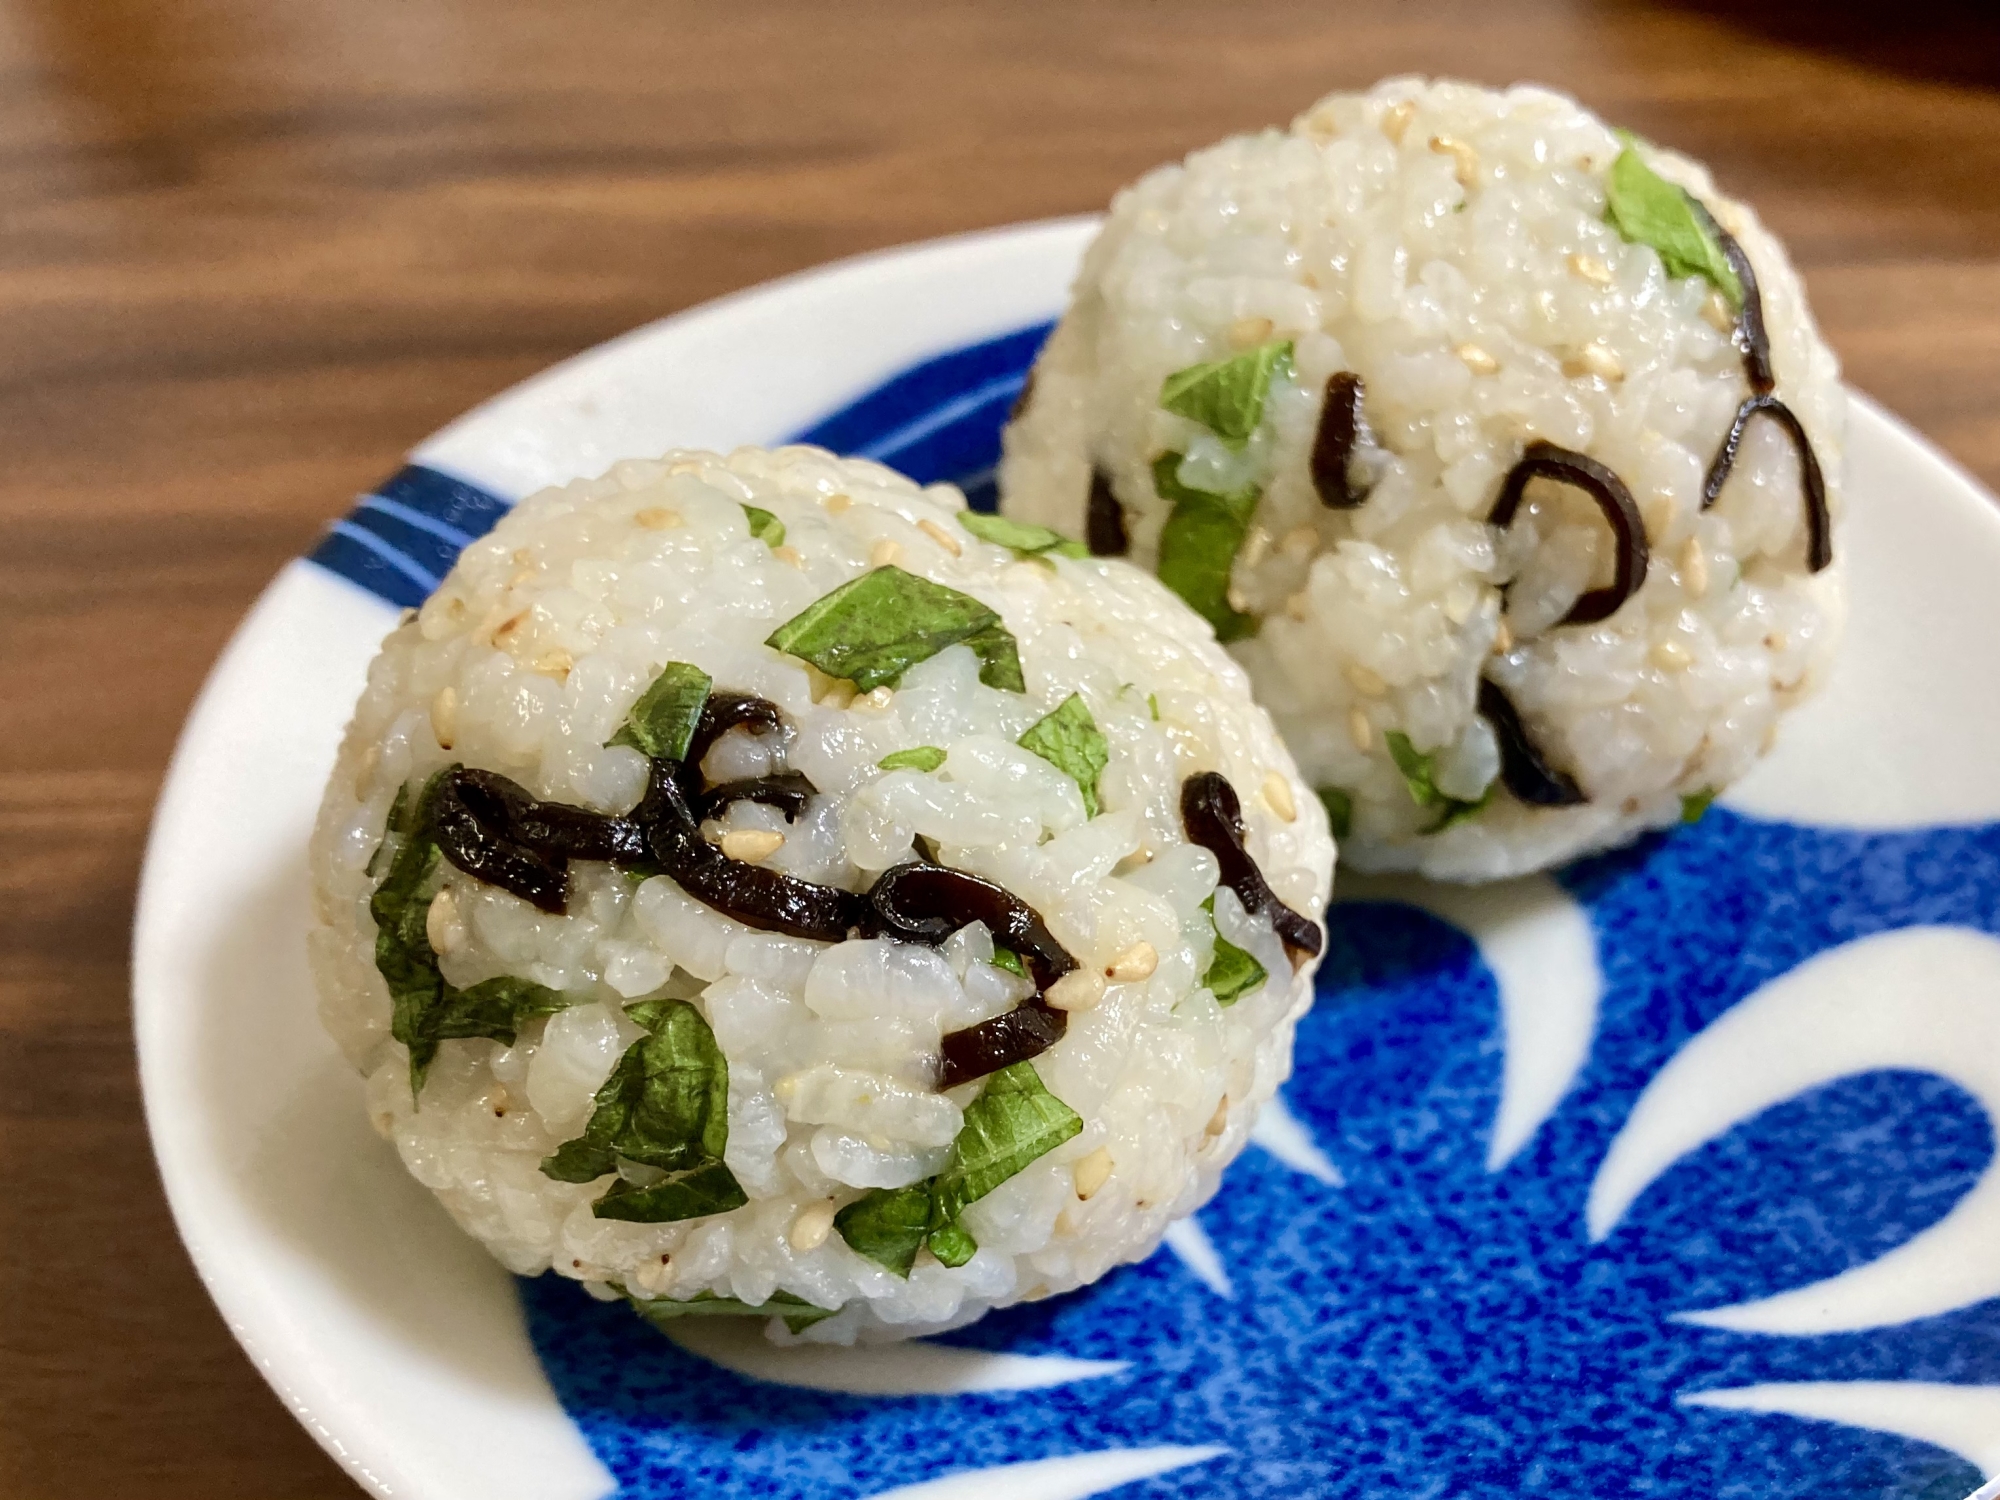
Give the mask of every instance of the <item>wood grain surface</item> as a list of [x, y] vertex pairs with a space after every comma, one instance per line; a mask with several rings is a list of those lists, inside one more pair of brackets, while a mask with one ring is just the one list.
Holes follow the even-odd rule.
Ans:
[[1644, 133], [1703, 156], [1787, 238], [1852, 380], [1922, 428], [1991, 485], [2000, 479], [2000, 27], [1994, 5], [1730, 5], [1717, 0], [1320, 0], [1312, 5], [1106, 0], [680, 3], [676, 0], [0, 0], [0, 968], [0, 1493], [12, 1498], [352, 1496], [352, 1487], [266, 1389], [212, 1310], [175, 1238], [147, 1151], [129, 1039], [127, 941], [147, 815], [180, 720], [225, 635], [272, 572], [429, 430], [520, 377], [647, 319], [835, 256], [963, 229], [1092, 209], [1136, 172], [1225, 133], [1284, 120], [1322, 92], [1406, 70], [1552, 82]]

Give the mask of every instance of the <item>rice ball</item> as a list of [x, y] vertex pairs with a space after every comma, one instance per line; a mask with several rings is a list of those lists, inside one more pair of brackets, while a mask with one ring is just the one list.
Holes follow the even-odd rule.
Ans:
[[1008, 516], [1088, 533], [1094, 553], [1128, 553], [1185, 597], [1229, 644], [1331, 814], [1354, 867], [1476, 881], [1531, 871], [1700, 812], [1770, 747], [1782, 715], [1823, 677], [1839, 631], [1842, 386], [1784, 251], [1747, 208], [1721, 195], [1700, 165], [1627, 136], [1552, 92], [1400, 79], [1323, 100], [1284, 130], [1233, 138], [1149, 174], [1117, 196], [1005, 439], [1001, 507]]
[[959, 492], [807, 448], [672, 453], [529, 497], [465, 552], [437, 593], [384, 641], [329, 782], [310, 851], [318, 919], [309, 941], [325, 1024], [363, 1074], [373, 1124], [458, 1222], [515, 1273], [556, 1272], [663, 1323], [690, 1315], [759, 1317], [776, 1338], [903, 1337], [963, 1324], [989, 1308], [1078, 1287], [1151, 1250], [1169, 1223], [1205, 1202], [1289, 1067], [1293, 1023], [1308, 1004], [1334, 856], [1325, 813], [1208, 628], [1152, 577], [1044, 532], [969, 513]]

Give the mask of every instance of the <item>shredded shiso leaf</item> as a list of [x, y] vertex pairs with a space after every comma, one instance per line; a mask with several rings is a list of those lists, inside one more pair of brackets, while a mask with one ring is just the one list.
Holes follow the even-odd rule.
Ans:
[[1744, 288], [1711, 227], [1711, 222], [1683, 189], [1663, 178], [1646, 163], [1627, 134], [1624, 148], [1614, 162], [1608, 177], [1606, 218], [1626, 240], [1650, 246], [1658, 252], [1669, 275], [1676, 277], [1703, 276], [1727, 298], [1733, 309], [1743, 306]]
[[918, 1250], [926, 1244], [944, 1265], [962, 1265], [978, 1246], [957, 1222], [962, 1210], [1082, 1130], [1082, 1118], [1046, 1089], [1031, 1063], [1021, 1062], [992, 1074], [980, 1095], [969, 1104], [944, 1168], [928, 1181], [900, 1189], [875, 1189], [839, 1211], [834, 1226], [851, 1248], [902, 1276], [908, 1276]]
[[1010, 949], [996, 944], [992, 961], [994, 966], [1023, 978], [1029, 977], [1020, 956]]
[[1235, 609], [1228, 600], [1231, 570], [1262, 492], [1254, 485], [1226, 495], [1187, 487], [1178, 477], [1184, 455], [1170, 451], [1153, 460], [1152, 471], [1156, 493], [1174, 506], [1160, 534], [1157, 572], [1160, 580], [1213, 625], [1218, 641], [1226, 644], [1255, 634], [1256, 618]]
[[689, 1317], [782, 1317], [790, 1331], [795, 1333], [823, 1319], [834, 1315], [835, 1309], [823, 1308], [785, 1291], [776, 1291], [765, 1301], [755, 1305], [709, 1291], [702, 1291], [687, 1299], [641, 1297], [624, 1288], [621, 1293], [627, 1302], [638, 1314], [657, 1327]]
[[[1226, 1007], [1267, 981], [1268, 972], [1256, 958], [1227, 939], [1216, 929], [1213, 956], [1202, 982], [1214, 995], [1219, 1005]], [[1213, 920], [1214, 900], [1212, 895], [1202, 904]]]
[[1080, 788], [1087, 818], [1097, 817], [1101, 807], [1096, 786], [1109, 760], [1109, 745], [1081, 696], [1072, 692], [1057, 708], [1033, 725], [1019, 737], [1018, 743], [1071, 777]]
[[1279, 340], [1227, 359], [1198, 364], [1169, 375], [1162, 384], [1159, 401], [1160, 407], [1205, 426], [1233, 450], [1243, 448], [1262, 420], [1273, 374], [1290, 369], [1294, 344]]
[[988, 542], [1008, 547], [1024, 558], [1051, 553], [1064, 557], [1087, 558], [1091, 554], [1083, 544], [1045, 526], [1017, 521], [995, 514], [965, 511], [958, 515], [959, 524], [973, 536]]
[[1326, 809], [1332, 834], [1336, 840], [1344, 840], [1350, 836], [1352, 825], [1353, 797], [1351, 793], [1344, 789], [1330, 785], [1317, 788], [1316, 794]]
[[1454, 798], [1437, 787], [1434, 780], [1433, 755], [1417, 752], [1408, 737], [1400, 731], [1388, 731], [1385, 736], [1385, 741], [1414, 803], [1420, 807], [1440, 809], [1440, 817], [1424, 832], [1434, 834], [1477, 815], [1491, 802], [1497, 782], [1490, 782], [1480, 797], [1472, 802]]
[[860, 691], [895, 685], [909, 668], [956, 644], [968, 645], [981, 662], [980, 680], [990, 687], [1018, 692], [1026, 691], [1015, 640], [996, 612], [970, 596], [892, 565], [875, 569], [825, 595], [773, 632], [766, 642], [771, 648], [803, 659], [827, 675], [853, 681]]
[[1718, 789], [1705, 787], [1692, 794], [1683, 795], [1680, 800], [1680, 822], [1685, 825], [1695, 824], [1703, 817], [1718, 795]]
[[924, 772], [934, 771], [947, 760], [947, 751], [935, 746], [918, 746], [890, 753], [877, 762], [878, 768], [884, 770], [912, 769]]
[[606, 744], [637, 749], [649, 757], [677, 761], [685, 756], [713, 684], [711, 677], [696, 666], [680, 662], [669, 662], [634, 704], [624, 724]]
[[784, 523], [771, 511], [744, 503], [743, 507], [752, 537], [765, 543], [774, 550], [784, 543], [786, 535]]

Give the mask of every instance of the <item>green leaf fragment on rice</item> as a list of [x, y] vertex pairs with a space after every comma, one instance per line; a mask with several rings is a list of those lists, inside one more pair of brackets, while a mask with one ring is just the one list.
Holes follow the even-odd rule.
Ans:
[[1344, 789], [1332, 786], [1323, 786], [1316, 789], [1316, 794], [1327, 811], [1331, 833], [1336, 840], [1343, 840], [1349, 837], [1352, 827], [1353, 799], [1351, 793]]
[[646, 1298], [621, 1288], [621, 1295], [638, 1314], [658, 1328], [691, 1317], [782, 1317], [791, 1331], [796, 1332], [833, 1314], [836, 1310], [821, 1307], [791, 1293], [776, 1290], [764, 1303], [752, 1304], [709, 1291], [702, 1291], [689, 1298]]
[[1072, 693], [1058, 707], [1033, 725], [1019, 737], [1018, 743], [1071, 777], [1080, 788], [1087, 818], [1095, 818], [1100, 810], [1097, 784], [1110, 759], [1108, 741], [1099, 729], [1081, 695]]
[[958, 515], [959, 524], [968, 532], [981, 540], [1008, 547], [1024, 558], [1050, 554], [1074, 558], [1086, 558], [1091, 555], [1083, 544], [1045, 526], [1021, 522], [995, 514], [967, 511]]
[[[1269, 973], [1255, 957], [1229, 941], [1216, 928], [1212, 961], [1201, 983], [1213, 993], [1219, 1005], [1226, 1007], [1266, 982]], [[1212, 895], [1202, 904], [1213, 920], [1214, 899]]]
[[1014, 951], [1003, 946], [996, 945], [992, 961], [994, 966], [1023, 978], [1028, 977], [1022, 960]]
[[1701, 819], [1720, 793], [1717, 788], [1703, 788], [1694, 793], [1682, 796], [1680, 800], [1680, 822], [1685, 825], [1694, 824]]
[[1159, 579], [1213, 625], [1218, 641], [1226, 644], [1256, 633], [1256, 617], [1236, 610], [1229, 601], [1230, 572], [1262, 492], [1253, 486], [1226, 495], [1192, 488], [1178, 479], [1184, 455], [1168, 452], [1153, 460], [1152, 473], [1156, 492], [1173, 507], [1160, 536], [1157, 569]]
[[939, 768], [947, 758], [947, 751], [937, 746], [919, 746], [891, 753], [877, 761], [878, 768], [887, 771], [901, 769], [911, 769], [923, 772], [930, 772]]
[[1227, 359], [1198, 364], [1169, 375], [1162, 383], [1159, 401], [1162, 408], [1205, 426], [1233, 450], [1243, 448], [1262, 420], [1272, 376], [1290, 367], [1294, 345], [1289, 341], [1277, 341]]
[[684, 758], [712, 687], [712, 678], [700, 669], [687, 663], [669, 662], [635, 703], [619, 731], [607, 742], [607, 746], [625, 746], [639, 750], [648, 757], [678, 761]]
[[1650, 246], [1658, 252], [1669, 275], [1678, 278], [1701, 276], [1717, 288], [1735, 309], [1743, 303], [1742, 284], [1726, 257], [1707, 216], [1684, 189], [1655, 173], [1627, 136], [1627, 144], [1613, 163], [1608, 177], [1606, 218], [1627, 241]]
[[762, 508], [744, 504], [743, 508], [752, 538], [765, 542], [768, 547], [775, 549], [784, 543], [786, 535], [785, 525], [773, 512]]
[[1497, 777], [1489, 783], [1478, 799], [1469, 801], [1452, 797], [1437, 786], [1434, 779], [1434, 755], [1416, 751], [1408, 737], [1400, 731], [1388, 731], [1384, 738], [1393, 759], [1402, 775], [1413, 802], [1419, 807], [1439, 809], [1439, 818], [1422, 832], [1427, 835], [1439, 833], [1482, 812], [1493, 801], [1498, 785]]
[[722, 1212], [748, 1201], [722, 1159], [727, 1145], [728, 1064], [707, 1023], [693, 1006], [683, 1000], [658, 1000], [628, 1006], [626, 1014], [649, 1033], [626, 1050], [596, 1094], [583, 1134], [564, 1143], [541, 1164], [543, 1174], [555, 1180], [583, 1184], [617, 1171], [621, 1160], [669, 1173], [667, 1179], [646, 1185], [621, 1178], [592, 1206], [595, 1217], [646, 1222], [668, 1222]]
[[909, 668], [958, 643], [971, 647], [981, 664], [980, 681], [990, 687], [1018, 692], [1026, 691], [1015, 640], [995, 611], [966, 594], [891, 565], [875, 569], [825, 595], [773, 632], [765, 642], [771, 648], [803, 659], [830, 677], [851, 680], [861, 692], [896, 684]]
[[962, 1125], [942, 1171], [926, 1182], [899, 1189], [875, 1189], [841, 1210], [834, 1219], [835, 1228], [850, 1248], [901, 1276], [908, 1276], [918, 1250], [927, 1242], [941, 1263], [956, 1266], [970, 1259], [978, 1246], [957, 1221], [965, 1208], [1082, 1130], [1082, 1118], [1048, 1091], [1030, 1063], [1020, 1062], [990, 1075], [981, 1094], [966, 1107]]
[[[445, 876], [443, 856], [429, 829], [436, 798], [447, 771], [439, 771], [414, 798], [403, 787], [392, 806], [385, 835], [368, 868], [387, 868], [369, 903], [376, 929], [375, 958], [392, 1000], [391, 1034], [408, 1051], [413, 1099], [420, 1096], [427, 1073], [443, 1040], [489, 1039], [512, 1045], [520, 1025], [533, 1016], [553, 1013], [573, 1002], [563, 993], [519, 979], [500, 977], [461, 990], [444, 980], [428, 936], [428, 913]], [[391, 853], [391, 839], [403, 840]]]

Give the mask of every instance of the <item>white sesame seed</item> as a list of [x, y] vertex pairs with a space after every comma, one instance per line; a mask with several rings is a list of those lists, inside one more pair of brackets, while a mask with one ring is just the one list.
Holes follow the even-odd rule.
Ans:
[[881, 685], [855, 698], [851, 707], [869, 711], [880, 711], [889, 707], [893, 700], [894, 694], [892, 689], [886, 685]]
[[1417, 107], [1415, 101], [1405, 99], [1387, 108], [1381, 117], [1380, 126], [1383, 134], [1393, 143], [1400, 144]]
[[1513, 631], [1504, 616], [1497, 623], [1492, 649], [1494, 654], [1505, 654], [1513, 649], [1514, 642]]
[[643, 528], [653, 530], [666, 530], [680, 527], [685, 524], [684, 519], [679, 512], [669, 509], [657, 507], [650, 507], [636, 512], [633, 520]]
[[1733, 334], [1736, 327], [1736, 314], [1727, 301], [1719, 291], [1711, 290], [1702, 305], [1701, 316], [1720, 333]]
[[1225, 599], [1230, 609], [1240, 614], [1249, 612], [1249, 604], [1246, 596], [1233, 584], [1226, 589]]
[[1573, 273], [1585, 280], [1601, 286], [1610, 285], [1614, 275], [1607, 263], [1597, 256], [1577, 252], [1568, 258], [1568, 264]]
[[1683, 671], [1692, 663], [1692, 656], [1685, 646], [1673, 640], [1663, 640], [1654, 644], [1648, 654], [1653, 664], [1665, 671]]
[[454, 892], [448, 887], [438, 891], [427, 909], [425, 927], [426, 937], [433, 950], [441, 954], [449, 953], [458, 946], [464, 935], [459, 919]]
[[1105, 1185], [1113, 1171], [1114, 1163], [1108, 1148], [1101, 1146], [1076, 1162], [1073, 1168], [1074, 1188], [1079, 1199], [1087, 1201]]
[[830, 1202], [814, 1202], [802, 1209], [793, 1221], [788, 1237], [789, 1244], [795, 1252], [806, 1253], [816, 1249], [827, 1241], [832, 1230], [835, 1214], [833, 1206]]
[[1270, 339], [1275, 326], [1269, 317], [1252, 316], [1235, 319], [1228, 328], [1228, 338], [1234, 348], [1243, 349], [1254, 347], [1262, 344]]
[[1297, 808], [1290, 784], [1286, 777], [1276, 770], [1267, 771], [1262, 783], [1262, 798], [1282, 820], [1289, 823], [1297, 819]]
[[1373, 741], [1373, 728], [1372, 723], [1365, 711], [1357, 705], [1350, 709], [1348, 725], [1351, 740], [1358, 751], [1365, 753], [1371, 749]]
[[802, 555], [794, 546], [783, 545], [773, 549], [773, 558], [782, 564], [795, 569], [803, 570], [804, 560]]
[[842, 513], [853, 505], [852, 497], [844, 493], [837, 493], [827, 498], [825, 502], [825, 509], [830, 514], [837, 515]]
[[1706, 594], [1709, 582], [1709, 570], [1705, 551], [1698, 537], [1689, 537], [1681, 557], [1682, 586], [1690, 597], [1699, 598]]
[[732, 831], [724, 834], [720, 842], [722, 853], [728, 858], [752, 864], [760, 864], [785, 843], [784, 835], [774, 830], [751, 829]]
[[1319, 540], [1317, 529], [1309, 524], [1301, 524], [1288, 531], [1280, 544], [1281, 549], [1289, 558], [1302, 559], [1311, 557], [1318, 550]]
[[959, 541], [942, 525], [932, 518], [923, 518], [917, 522], [919, 530], [929, 537], [952, 556], [957, 557], [962, 555], [963, 549]]
[[1229, 1109], [1229, 1102], [1226, 1094], [1219, 1102], [1213, 1115], [1205, 1128], [1205, 1135], [1212, 1137], [1221, 1135], [1227, 1128]]
[[1461, 186], [1470, 188], [1476, 184], [1479, 170], [1479, 157], [1472, 145], [1453, 137], [1439, 135], [1432, 137], [1429, 142], [1429, 149], [1436, 153], [1450, 155], [1454, 161], [1454, 175]]
[[559, 681], [565, 681], [574, 665], [574, 659], [570, 652], [562, 648], [553, 648], [538, 656], [532, 664], [535, 671], [555, 678]]
[[1369, 697], [1380, 697], [1386, 695], [1388, 684], [1378, 673], [1360, 662], [1352, 662], [1345, 668], [1345, 676], [1357, 692]]
[[458, 701], [455, 689], [448, 685], [439, 690], [431, 703], [430, 716], [434, 736], [440, 748], [448, 750], [453, 748], [456, 732], [456, 720]]
[[1476, 375], [1490, 375], [1498, 371], [1500, 363], [1491, 353], [1475, 343], [1465, 342], [1456, 346], [1453, 353]]
[[1158, 952], [1150, 942], [1140, 939], [1118, 955], [1104, 971], [1107, 981], [1117, 983], [1139, 982], [1152, 976], [1158, 965]]
[[1272, 541], [1270, 533], [1261, 526], [1253, 526], [1246, 537], [1240, 556], [1243, 564], [1246, 568], [1255, 569], [1265, 558], [1271, 549]]
[[892, 539], [883, 538], [878, 540], [870, 547], [869, 558], [870, 566], [881, 567], [896, 563], [902, 555], [903, 550], [900, 544]]
[[1570, 378], [1594, 377], [1609, 382], [1621, 381], [1624, 377], [1623, 365], [1606, 346], [1596, 341], [1584, 346], [1573, 356], [1564, 360], [1562, 364], [1563, 373]]
[[1063, 976], [1047, 989], [1044, 996], [1045, 1003], [1055, 1009], [1071, 1012], [1086, 1010], [1094, 1006], [1102, 999], [1106, 985], [1104, 976], [1095, 970], [1077, 969]]

